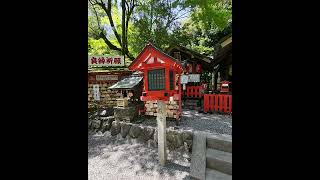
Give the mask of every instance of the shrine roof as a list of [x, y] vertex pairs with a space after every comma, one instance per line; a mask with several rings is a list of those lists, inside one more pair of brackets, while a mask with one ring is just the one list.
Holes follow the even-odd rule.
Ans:
[[144, 78], [142, 77], [133, 77], [135, 76], [131, 77], [125, 78], [124, 79], [120, 81], [108, 88], [109, 89], [131, 89], [135, 87], [135, 86], [139, 84], [139, 82]]
[[158, 52], [168, 59], [169, 59], [176, 65], [181, 69], [183, 70], [183, 67], [180, 61], [179, 61], [175, 58], [164, 52], [160, 49], [154, 46], [154, 45], [150, 43], [149, 42], [146, 46], [133, 62], [130, 64], [129, 69], [132, 70], [132, 66], [133, 68], [140, 59], [141, 61], [141, 57], [145, 54], [147, 50], [152, 50], [152, 49]]
[[224, 37], [216, 44], [215, 49], [213, 56], [213, 61], [212, 63], [214, 66], [218, 64], [226, 58], [227, 56], [232, 54], [232, 32]]
[[167, 53], [171, 53], [175, 51], [183, 52], [192, 56], [193, 56], [194, 59], [199, 59], [197, 60], [204, 61], [206, 63], [211, 63], [213, 59], [212, 58], [205, 55], [199, 53], [193, 50], [180, 45], [175, 44], [173, 45], [172, 45], [168, 48], [166, 50]]

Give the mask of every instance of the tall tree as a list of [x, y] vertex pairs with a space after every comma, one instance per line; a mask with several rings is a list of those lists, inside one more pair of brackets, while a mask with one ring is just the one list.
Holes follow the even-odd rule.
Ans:
[[[122, 8], [122, 18], [121, 22], [116, 23], [114, 19], [117, 16], [113, 16], [118, 12], [113, 12], [118, 10], [118, 4], [116, 0], [112, 1], [113, 0], [107, 0], [107, 2], [100, 0], [89, 0], [89, 8], [92, 14], [91, 14], [95, 19], [95, 23], [89, 24], [89, 28], [92, 30], [88, 33], [97, 39], [102, 38], [107, 45], [111, 50], [115, 50], [120, 52], [126, 55], [132, 60], [135, 58], [132, 55], [128, 50], [127, 42], [128, 43], [126, 32], [128, 32], [128, 26], [131, 16], [136, 5], [135, 0], [122, 0], [121, 6]], [[111, 31], [115, 37], [116, 42], [112, 41], [108, 35], [108, 30], [107, 26], [111, 27]], [[91, 25], [96, 23], [96, 25], [92, 27]]]
[[[231, 32], [230, 23], [232, 20], [232, 5], [230, 0], [205, 0], [201, 1], [191, 0], [121, 0], [118, 4], [117, 0], [89, 0], [89, 38], [88, 47], [91, 53], [96, 53], [111, 54], [115, 52], [119, 53], [123, 53], [132, 60], [139, 54], [148, 41], [152, 40], [155, 45], [163, 49], [172, 44], [179, 44], [208, 55], [212, 54], [215, 43], [224, 35]], [[129, 64], [130, 60], [125, 62]]]
[[171, 42], [175, 29], [179, 28], [180, 22], [183, 18], [187, 18], [191, 10], [187, 7], [183, 6], [184, 1], [180, 0], [146, 0], [140, 2], [136, 9], [133, 19], [133, 24], [135, 31], [130, 35], [133, 37], [135, 45], [133, 48], [135, 52], [140, 52], [147, 42], [151, 40], [156, 46], [162, 48], [166, 48]]
[[127, 38], [126, 29], [126, 24], [125, 20], [126, 12], [125, 0], [122, 0], [121, 4], [122, 8], [122, 52], [124, 56], [125, 54], [126, 49], [127, 51], [126, 46], [126, 36]]

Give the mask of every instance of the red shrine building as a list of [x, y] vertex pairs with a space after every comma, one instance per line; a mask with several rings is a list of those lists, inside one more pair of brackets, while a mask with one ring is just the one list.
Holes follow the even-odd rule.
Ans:
[[180, 76], [184, 70], [182, 64], [174, 58], [158, 49], [150, 43], [149, 43], [132, 63], [129, 67], [130, 70], [135, 71], [139, 71], [143, 72], [144, 82], [143, 90], [141, 100], [145, 102], [145, 110], [147, 115], [157, 115], [157, 106], [156, 100], [163, 100], [167, 105], [167, 117], [179, 119], [181, 115], [182, 108], [181, 107], [181, 101], [182, 89], [180, 83]]

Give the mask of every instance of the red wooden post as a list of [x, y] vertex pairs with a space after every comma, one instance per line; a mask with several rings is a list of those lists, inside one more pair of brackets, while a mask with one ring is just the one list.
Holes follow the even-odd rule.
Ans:
[[224, 96], [223, 99], [223, 112], [227, 112], [227, 101], [228, 97], [226, 96]]
[[229, 103], [230, 111], [231, 113], [232, 111], [232, 95], [230, 95]]
[[209, 96], [210, 95], [206, 94], [204, 96], [204, 112], [208, 112], [209, 104]]

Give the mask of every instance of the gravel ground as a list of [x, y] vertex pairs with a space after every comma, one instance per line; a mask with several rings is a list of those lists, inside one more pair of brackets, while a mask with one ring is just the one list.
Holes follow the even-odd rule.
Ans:
[[[193, 110], [183, 110], [182, 113], [182, 118], [178, 128], [186, 130], [193, 130], [202, 131], [210, 133], [215, 133], [232, 135], [232, 116], [230, 115], [214, 114], [210, 114], [198, 113], [197, 111]], [[156, 127], [157, 126], [156, 121], [156, 117], [146, 118], [142, 123], [143, 124]], [[167, 127], [174, 126], [176, 126], [174, 121], [167, 121]]]
[[108, 131], [103, 134], [88, 134], [88, 180], [132, 180], [130, 179], [139, 180], [151, 180], [155, 179], [160, 180], [165, 179], [169, 180], [178, 179], [185, 179], [183, 180], [191, 179], [189, 175], [190, 167], [190, 156], [187, 154], [181, 154], [181, 152], [169, 152], [167, 164], [165, 167], [161, 167], [158, 161], [157, 148], [136, 142], [129, 142], [129, 140], [110, 135]]

